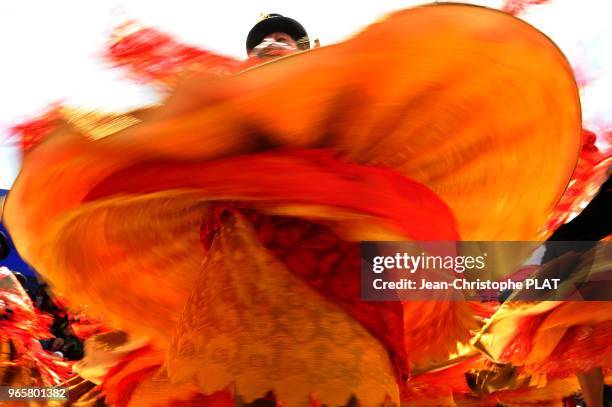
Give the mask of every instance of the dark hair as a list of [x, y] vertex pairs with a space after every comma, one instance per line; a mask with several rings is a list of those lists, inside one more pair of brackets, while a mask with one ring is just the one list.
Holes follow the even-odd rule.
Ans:
[[13, 274], [19, 282], [23, 288], [26, 288], [27, 284], [27, 278], [22, 274], [18, 272], [13, 272]]
[[7, 258], [10, 253], [10, 245], [8, 237], [2, 232], [0, 230], [0, 260]]

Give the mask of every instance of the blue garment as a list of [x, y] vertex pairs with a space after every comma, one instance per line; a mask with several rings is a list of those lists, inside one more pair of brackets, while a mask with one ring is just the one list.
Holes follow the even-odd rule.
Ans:
[[[6, 259], [0, 260], [0, 265], [8, 268], [13, 271], [19, 272], [27, 277], [35, 278], [36, 274], [34, 270], [28, 264], [23, 261], [17, 252], [11, 239], [4, 225], [0, 221], [0, 230], [9, 238], [10, 250], [11, 248], [9, 255]], [[0, 197], [5, 196], [9, 191], [0, 189]]]

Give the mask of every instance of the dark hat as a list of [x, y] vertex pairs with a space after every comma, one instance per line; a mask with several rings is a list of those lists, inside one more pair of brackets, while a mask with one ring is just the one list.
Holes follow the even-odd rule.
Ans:
[[264, 38], [270, 34], [277, 32], [281, 32], [289, 35], [296, 41], [300, 50], [306, 50], [310, 48], [310, 45], [307, 32], [303, 26], [294, 19], [277, 14], [268, 14], [251, 29], [247, 37], [246, 44], [247, 52], [249, 52], [263, 41]]
[[5, 234], [0, 231], [0, 260], [7, 258], [10, 252], [10, 244], [8, 239]]

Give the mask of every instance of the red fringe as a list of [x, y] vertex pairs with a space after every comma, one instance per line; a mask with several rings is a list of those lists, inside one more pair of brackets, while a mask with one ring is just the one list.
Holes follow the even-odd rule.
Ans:
[[[595, 133], [587, 129], [583, 129], [583, 145], [580, 153], [578, 162], [569, 185], [557, 205], [546, 227], [546, 230], [553, 231], [563, 224], [569, 221], [571, 216], [578, 214], [597, 193], [601, 185], [607, 178], [610, 164], [612, 164], [612, 150], [608, 149], [604, 151], [600, 151], [595, 144], [598, 138]], [[604, 140], [610, 138], [612, 133], [605, 133], [600, 136]]]
[[[114, 66], [126, 68], [133, 79], [143, 83], [159, 82], [164, 83], [174, 82], [180, 73], [191, 67], [197, 66], [199, 72], [203, 71], [213, 75], [224, 76], [237, 72], [240, 68], [242, 62], [233, 58], [219, 55], [199, 48], [183, 44], [166, 34], [154, 28], [139, 28], [135, 22], [130, 21], [117, 29], [115, 35], [104, 54], [105, 58], [111, 62]], [[120, 32], [132, 31], [123, 37]]]
[[525, 11], [529, 6], [534, 5], [547, 3], [550, 0], [506, 0], [502, 8], [503, 11], [513, 15], [518, 15]]
[[60, 119], [61, 119], [60, 106], [56, 105], [52, 105], [47, 111], [40, 116], [12, 127], [9, 131], [13, 136], [18, 137], [25, 154], [38, 144], [55, 130]]

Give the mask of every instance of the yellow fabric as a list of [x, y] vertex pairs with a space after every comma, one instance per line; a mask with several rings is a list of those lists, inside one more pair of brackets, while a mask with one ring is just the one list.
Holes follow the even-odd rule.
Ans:
[[287, 407], [308, 405], [310, 394], [328, 405], [343, 405], [354, 393], [363, 406], [379, 406], [388, 396], [395, 402], [399, 401], [396, 380], [385, 349], [359, 323], [307, 286], [261, 246], [243, 218], [236, 215], [226, 221], [214, 242], [201, 274], [193, 289], [179, 323], [176, 337], [170, 350], [167, 366], [170, 379], [179, 383], [195, 380], [203, 392], [207, 394], [223, 389], [230, 383], [234, 383], [239, 394], [249, 401], [262, 396], [262, 389], [274, 389], [280, 401]]

